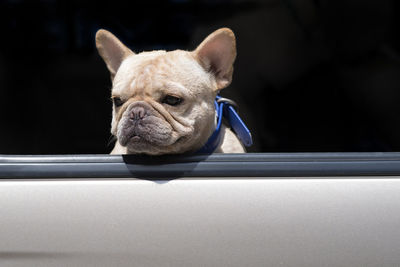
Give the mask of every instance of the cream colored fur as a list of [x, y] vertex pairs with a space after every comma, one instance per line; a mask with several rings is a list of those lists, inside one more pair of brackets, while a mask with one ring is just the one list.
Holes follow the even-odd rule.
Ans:
[[[215, 129], [215, 116], [214, 99], [219, 91], [230, 84], [232, 77], [233, 65], [236, 55], [236, 47], [234, 34], [230, 29], [222, 28], [212, 33], [193, 51], [174, 50], [169, 52], [163, 51], [154, 51], [135, 54], [108, 31], [99, 30], [96, 35], [96, 45], [110, 72], [113, 84], [112, 91], [112, 97], [114, 101], [111, 133], [117, 137], [117, 142], [111, 154], [148, 154], [152, 155], [186, 153], [195, 152], [203, 146]], [[224, 126], [222, 130], [224, 136], [223, 141], [215, 152], [228, 153], [240, 153], [245, 151], [242, 145], [234, 133]], [[171, 97], [180, 100], [178, 104], [172, 103], [167, 99]]]

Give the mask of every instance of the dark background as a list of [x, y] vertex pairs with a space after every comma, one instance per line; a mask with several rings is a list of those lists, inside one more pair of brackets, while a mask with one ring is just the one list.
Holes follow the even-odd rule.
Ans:
[[230, 27], [237, 36], [238, 53], [232, 85], [223, 91], [222, 96], [231, 97], [240, 104], [240, 113], [254, 134], [255, 145], [249, 150], [255, 152], [361, 151], [400, 151], [400, 83], [399, 0], [281, 0], [247, 1], [234, 0], [116, 1], [18, 1], [0, 1], [0, 154], [41, 154], [108, 153], [111, 149], [109, 128], [111, 120], [110, 81], [105, 65], [95, 50], [94, 36], [99, 27], [110, 30], [135, 52], [158, 49], [194, 49], [209, 33], [223, 26]]

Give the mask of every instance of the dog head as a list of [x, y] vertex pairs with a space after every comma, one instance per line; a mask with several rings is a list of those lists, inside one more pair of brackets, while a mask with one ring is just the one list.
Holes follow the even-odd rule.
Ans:
[[176, 50], [167, 52], [160, 50], [135, 54], [112, 34], [105, 30], [99, 30], [96, 35], [96, 45], [100, 55], [104, 60], [111, 75], [112, 85], [113, 114], [111, 131], [121, 146], [126, 148], [127, 153], [141, 153], [153, 155], [194, 152], [204, 145], [215, 128], [215, 111], [214, 100], [218, 91], [230, 84], [232, 77], [233, 65], [236, 55], [236, 47], [234, 34], [230, 29], [222, 28], [212, 33], [193, 51]]

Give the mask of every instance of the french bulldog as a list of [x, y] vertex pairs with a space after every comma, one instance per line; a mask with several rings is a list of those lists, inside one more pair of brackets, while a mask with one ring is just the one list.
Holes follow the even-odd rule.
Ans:
[[[205, 144], [216, 128], [216, 118], [215, 99], [219, 91], [231, 84], [234, 63], [236, 56], [236, 43], [234, 34], [229, 28], [222, 28], [212, 33], [193, 51], [176, 50], [167, 52], [162, 50], [134, 53], [109, 31], [100, 28], [96, 34], [96, 46], [111, 75], [113, 110], [111, 133], [118, 139], [111, 154], [143, 154], [154, 155], [188, 153], [195, 153]], [[222, 138], [214, 152], [227, 153], [244, 153], [245, 149], [235, 134], [226, 126], [222, 126], [221, 130]]]

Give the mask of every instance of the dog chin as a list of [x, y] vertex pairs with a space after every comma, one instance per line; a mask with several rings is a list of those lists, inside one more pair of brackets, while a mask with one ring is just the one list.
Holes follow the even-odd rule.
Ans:
[[138, 136], [133, 136], [127, 143], [123, 145], [120, 143], [123, 146], [127, 148], [128, 155], [129, 154], [143, 154], [152, 155], [171, 154], [182, 153], [182, 148], [179, 148], [179, 143], [180, 145], [182, 139], [178, 138], [173, 144], [168, 143], [164, 145], [160, 144], [155, 144], [145, 140], [145, 139]]

